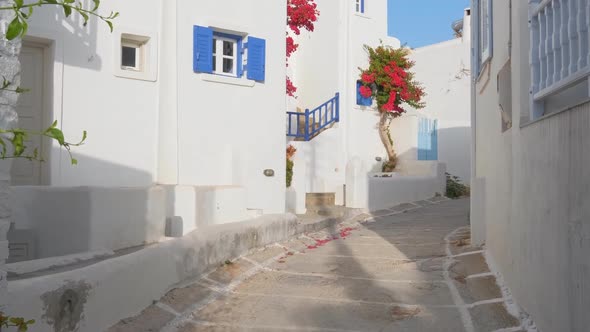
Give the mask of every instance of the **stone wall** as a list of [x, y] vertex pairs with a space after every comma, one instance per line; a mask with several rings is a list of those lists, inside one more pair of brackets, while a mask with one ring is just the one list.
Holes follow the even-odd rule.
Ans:
[[[10, 226], [11, 211], [9, 202], [10, 194], [10, 174], [11, 160], [0, 160], [0, 310], [6, 305], [7, 297], [7, 285], [6, 272], [4, 267], [5, 261], [8, 257], [8, 248], [7, 233]], [[20, 40], [14, 41], [7, 41], [4, 37], [7, 26], [13, 17], [13, 13], [9, 11], [0, 11], [0, 28], [1, 32], [0, 41], [0, 76], [13, 83], [9, 89], [14, 89], [20, 82], [20, 66], [18, 58], [21, 44]], [[0, 91], [0, 128], [4, 129], [16, 126], [18, 120], [15, 107], [19, 96], [16, 93], [7, 91]], [[12, 1], [0, 0], [0, 5], [2, 7], [11, 5]]]

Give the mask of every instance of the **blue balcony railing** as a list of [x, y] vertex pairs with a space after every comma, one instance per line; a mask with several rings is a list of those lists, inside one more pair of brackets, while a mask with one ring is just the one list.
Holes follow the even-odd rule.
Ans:
[[305, 112], [287, 112], [287, 124], [288, 122], [287, 136], [306, 141], [309, 141], [316, 136], [323, 130], [334, 123], [339, 122], [339, 93], [336, 93], [334, 97], [321, 105], [312, 110], [306, 109]]

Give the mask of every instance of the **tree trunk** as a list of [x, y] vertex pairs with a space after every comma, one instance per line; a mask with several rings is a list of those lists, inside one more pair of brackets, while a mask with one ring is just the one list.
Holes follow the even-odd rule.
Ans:
[[387, 152], [388, 156], [388, 160], [383, 165], [383, 172], [390, 172], [394, 171], [397, 165], [397, 157], [392, 143], [388, 134], [389, 124], [388, 117], [387, 113], [384, 112], [380, 114], [379, 131], [380, 138]]

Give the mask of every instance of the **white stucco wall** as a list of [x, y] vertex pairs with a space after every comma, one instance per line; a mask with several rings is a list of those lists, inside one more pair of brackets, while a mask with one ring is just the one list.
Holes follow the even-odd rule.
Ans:
[[[587, 255], [590, 251], [589, 198], [590, 175], [588, 171], [590, 153], [587, 147], [590, 140], [590, 105], [581, 105], [530, 124], [526, 123], [529, 112], [529, 89], [530, 79], [529, 52], [528, 3], [524, 1], [512, 1], [512, 35], [509, 29], [509, 0], [495, 0], [494, 5], [494, 53], [490, 65], [483, 68], [483, 73], [476, 84], [476, 105], [474, 122], [476, 131], [475, 182], [479, 187], [472, 192], [480, 197], [472, 201], [472, 220], [474, 237], [485, 236], [487, 250], [496, 263], [515, 299], [531, 315], [540, 331], [587, 331], [590, 321], [587, 310], [590, 305], [590, 262]], [[512, 62], [512, 91], [513, 127], [503, 133], [496, 89], [498, 72], [510, 57]], [[508, 51], [511, 36], [512, 54]]]
[[470, 159], [471, 121], [470, 112], [471, 106], [470, 73], [470, 56], [471, 38], [469, 25], [470, 17], [465, 15], [463, 37], [413, 50], [410, 57], [415, 63], [413, 70], [416, 75], [416, 80], [423, 84], [426, 94], [424, 100], [426, 107], [418, 112], [421, 116], [438, 120], [438, 160], [447, 164], [448, 172], [461, 178], [463, 182], [469, 184], [470, 178]]
[[166, 215], [165, 190], [161, 187], [110, 188], [90, 187], [63, 188], [47, 187], [23, 187], [13, 187], [13, 198], [10, 203], [13, 208], [13, 219], [16, 229], [27, 229], [33, 232], [35, 239], [35, 258], [44, 258], [106, 249], [117, 250], [157, 242], [164, 238]]
[[313, 32], [303, 32], [297, 40], [300, 46], [289, 69], [293, 72], [294, 82], [298, 89], [296, 102], [301, 109], [312, 109], [333, 97], [335, 92], [340, 92], [340, 123], [322, 133], [310, 142], [297, 143], [297, 149], [306, 153], [308, 179], [307, 192], [336, 192], [336, 204], [343, 204], [346, 166], [350, 158], [357, 156], [374, 169], [375, 158], [386, 155], [376, 129], [378, 119], [376, 111], [356, 106], [356, 81], [360, 74], [358, 68], [368, 66], [368, 57], [362, 45], [378, 46], [380, 39], [386, 44], [395, 47], [400, 47], [397, 39], [387, 37], [387, 5], [385, 1], [376, 1], [368, 3], [365, 14], [354, 13], [354, 2], [317, 0], [320, 15]]
[[[0, 160], [0, 313], [4, 310], [8, 300], [7, 289], [7, 275], [5, 266], [5, 262], [9, 254], [7, 235], [10, 225], [12, 211], [9, 202], [11, 194], [9, 186], [10, 182], [10, 169], [12, 162], [11, 160]], [[0, 62], [0, 75], [14, 84], [11, 88], [17, 87], [20, 83], [20, 65], [18, 61], [18, 55], [20, 51], [21, 43], [19, 39], [9, 42], [4, 37], [4, 32], [0, 37], [0, 52], [2, 59]], [[0, 128], [5, 129], [14, 128], [17, 124], [17, 117], [15, 109], [18, 97], [18, 95], [14, 93], [6, 91], [0, 91]], [[12, 19], [12, 14], [8, 11], [0, 11], [0, 28], [5, 32], [7, 26]], [[13, 4], [10, 1], [1, 0], [0, 6], [8, 6]]]
[[83, 27], [78, 14], [66, 19], [62, 10], [54, 6], [46, 6], [36, 9], [26, 39], [44, 45], [46, 50], [46, 69], [45, 78], [48, 82], [43, 121], [47, 125], [57, 119], [69, 141], [79, 140], [84, 129], [88, 131], [88, 139], [85, 145], [74, 149], [75, 157], [80, 161], [77, 166], [70, 165], [67, 153], [54, 146], [44, 154], [50, 159], [47, 165], [52, 170], [43, 178], [43, 184], [62, 186], [93, 185], [108, 186], [144, 186], [154, 183], [156, 169], [158, 90], [158, 82], [115, 77], [115, 67], [119, 61], [114, 50], [118, 48], [116, 42], [119, 33], [133, 33], [152, 36], [150, 43], [157, 44], [160, 24], [160, 0], [139, 0], [123, 1], [107, 0], [101, 2], [102, 11], [107, 12], [111, 10], [120, 12], [121, 16], [114, 21], [116, 29], [114, 33], [110, 32], [108, 26], [92, 17], [87, 27]]
[[[178, 93], [178, 133], [164, 132], [160, 135], [178, 135], [178, 177], [180, 185], [231, 185], [244, 186], [247, 190], [247, 207], [253, 209], [260, 209], [267, 213], [283, 213], [285, 208], [285, 188], [284, 127], [286, 106], [285, 93], [285, 42], [286, 2], [266, 0], [196, 2], [185, 0], [178, 2], [177, 30], [177, 43]], [[243, 33], [266, 40], [266, 77], [263, 83], [257, 82], [247, 86], [224, 83], [207, 81], [210, 75], [193, 73], [193, 25], [210, 26]], [[267, 177], [263, 173], [267, 168], [275, 171], [274, 177]], [[263, 12], [273, 15], [259, 15]]]
[[[229, 0], [206, 3], [190, 1], [135, 0], [122, 2], [108, 0], [101, 2], [101, 8], [120, 12], [120, 16], [114, 21], [115, 31], [112, 35], [106, 25], [92, 18], [85, 29], [75, 16], [66, 20], [59, 10], [50, 6], [36, 11], [29, 30], [29, 40], [46, 45], [48, 66], [46, 75], [49, 87], [45, 123], [59, 120], [68, 139], [74, 141], [80, 137], [83, 130], [89, 131], [87, 143], [73, 151], [80, 164], [71, 167], [67, 154], [54, 146], [44, 154], [49, 156], [48, 171], [42, 183], [60, 186], [146, 186], [156, 183], [193, 186], [224, 185], [244, 186], [247, 190], [246, 203], [249, 208], [262, 210], [266, 213], [284, 212], [284, 151], [285, 69], [284, 56], [285, 50], [284, 31], [286, 16], [286, 3], [271, 1], [243, 1]], [[228, 78], [229, 84], [207, 81], [205, 75], [193, 73], [193, 25], [213, 26], [262, 38], [267, 42], [265, 82], [240, 85]], [[118, 61], [118, 41], [122, 33], [150, 36], [150, 74], [142, 79], [119, 78], [121, 71], [116, 69]], [[267, 169], [275, 170], [275, 177], [266, 177], [262, 172]], [[260, 16], [251, 9], [278, 14]]]

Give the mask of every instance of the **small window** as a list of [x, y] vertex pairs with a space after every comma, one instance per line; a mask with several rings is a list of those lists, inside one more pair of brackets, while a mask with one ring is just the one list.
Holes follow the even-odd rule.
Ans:
[[121, 64], [120, 66], [122, 70], [143, 71], [145, 67], [144, 63], [146, 58], [145, 54], [146, 52], [146, 45], [150, 38], [123, 34], [121, 38]]
[[131, 43], [123, 43], [121, 52], [122, 56], [121, 63], [121, 68], [127, 70], [132, 70], [141, 71], [140, 63], [141, 65], [141, 46]]
[[355, 0], [355, 12], [358, 13], [365, 13], [365, 0]]
[[266, 69], [266, 41], [262, 39], [239, 32], [232, 34], [218, 30], [214, 28], [201, 26], [193, 26], [193, 71], [197, 73], [213, 74], [217, 75], [241, 78], [246, 73], [246, 79], [259, 82], [264, 82]]
[[241, 64], [239, 62], [238, 51], [239, 53], [238, 47], [242, 37], [236, 36], [214, 34], [213, 38], [212, 55], [213, 73], [222, 75], [233, 76], [238, 76], [238, 69]]
[[479, 73], [483, 65], [492, 58], [493, 44], [492, 22], [493, 0], [476, 0], [475, 4], [477, 7], [476, 15], [477, 28], [478, 32], [476, 35], [477, 40], [474, 47], [477, 47], [477, 72]]
[[157, 33], [152, 31], [127, 31], [124, 33], [116, 28], [114, 32], [115, 35], [113, 49], [114, 51], [112, 64], [115, 76], [128, 79], [151, 81], [157, 81], [157, 76], [158, 46]]

